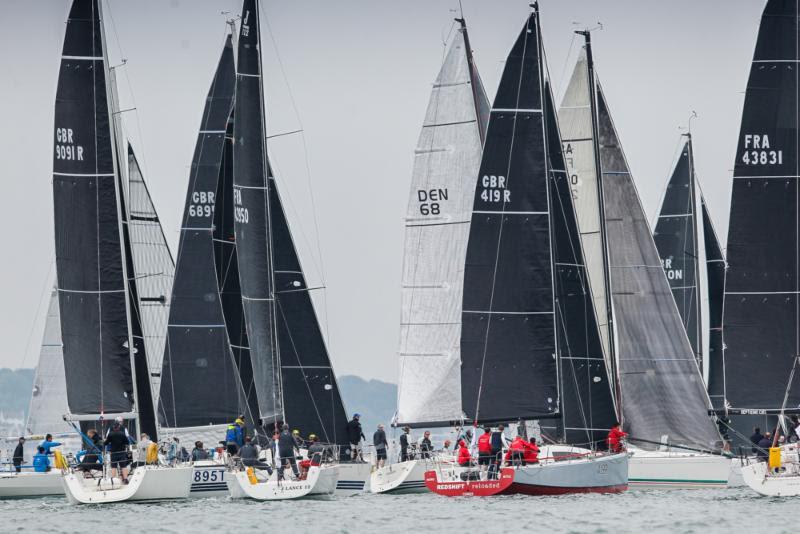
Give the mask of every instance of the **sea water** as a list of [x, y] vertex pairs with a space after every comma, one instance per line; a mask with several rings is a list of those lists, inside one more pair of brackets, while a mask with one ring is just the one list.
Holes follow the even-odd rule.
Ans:
[[260, 502], [222, 498], [197, 499], [148, 504], [71, 505], [62, 497], [0, 501], [0, 532], [66, 532], [79, 534], [186, 532], [213, 532], [218, 534], [273, 533], [287, 534], [350, 533], [385, 534], [399, 532], [411, 534], [437, 532], [460, 534], [507, 532], [517, 534], [531, 534], [543, 532], [694, 532], [698, 533], [777, 532], [796, 531], [800, 498], [764, 498], [745, 487], [732, 489], [651, 491], [631, 491], [616, 495], [589, 494], [551, 497], [510, 496], [483, 498], [449, 498], [431, 494], [405, 495], [379, 495], [367, 494], [329, 500], [308, 500]]

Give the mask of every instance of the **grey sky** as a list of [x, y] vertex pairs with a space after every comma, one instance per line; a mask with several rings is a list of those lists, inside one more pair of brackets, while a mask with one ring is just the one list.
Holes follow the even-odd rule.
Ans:
[[[395, 381], [404, 216], [415, 146], [431, 87], [443, 57], [442, 39], [450, 29], [457, 0], [295, 0], [262, 2], [270, 26], [262, 28], [269, 135], [304, 128], [304, 135], [285, 135], [269, 145], [310, 285], [326, 283], [327, 290], [316, 294], [319, 315], [328, 323], [330, 349], [337, 372]], [[573, 21], [589, 27], [601, 20], [605, 29], [594, 34], [596, 65], [649, 218], [653, 219], [678, 148], [679, 128], [695, 109], [700, 117], [693, 122], [697, 169], [719, 234], [726, 236], [732, 169], [744, 91], [763, 2], [759, 0], [541, 0], [545, 48], [558, 99], [570, 75], [579, 46]], [[0, 148], [3, 206], [0, 215], [5, 251], [0, 269], [0, 367], [35, 366], [46, 304], [43, 298], [54, 278], [51, 180], [53, 109], [61, 45], [69, 3], [65, 0], [1, 0], [0, 35]], [[191, 158], [204, 100], [225, 36], [225, 11], [240, 12], [240, 0], [105, 0], [111, 64], [119, 62], [121, 48], [128, 64], [120, 70], [122, 108], [137, 107], [126, 115], [126, 129], [138, 153], [166, 233], [175, 252]], [[488, 95], [493, 98], [504, 60], [529, 11], [527, 0], [463, 0], [472, 46]], [[314, 221], [309, 186], [313, 186], [319, 235]], [[292, 96], [301, 120], [292, 112]]]

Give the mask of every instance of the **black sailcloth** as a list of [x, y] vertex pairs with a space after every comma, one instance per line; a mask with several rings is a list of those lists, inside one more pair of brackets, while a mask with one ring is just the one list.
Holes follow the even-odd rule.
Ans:
[[800, 350], [800, 321], [798, 296], [800, 273], [798, 234], [798, 142], [799, 99], [798, 74], [800, 41], [798, 37], [798, 0], [770, 0], [764, 9], [746, 90], [734, 170], [728, 239], [723, 324], [725, 384], [725, 400], [733, 410], [781, 410], [788, 385], [787, 409], [796, 409], [800, 403], [799, 373], [795, 373], [795, 384], [786, 384]]
[[668, 184], [654, 232], [654, 240], [669, 284], [689, 340], [698, 362], [702, 362], [702, 342], [700, 308], [700, 300], [698, 290], [698, 266], [697, 220], [695, 196], [695, 180], [692, 159], [692, 152], [691, 138], [684, 145], [674, 170]]
[[242, 300], [235, 233], [233, 189], [233, 132], [234, 118], [232, 112], [227, 124], [226, 137], [219, 174], [214, 216], [214, 256], [216, 268], [218, 289], [231, 349], [242, 389], [242, 411], [247, 417], [247, 424], [257, 423], [259, 412], [248, 343]]
[[462, 363], [462, 406], [468, 419], [484, 421], [544, 418], [558, 415], [558, 373], [557, 368], [547, 160], [542, 108], [542, 86], [537, 13], [532, 13], [509, 54], [490, 116], [475, 194], [465, 265], [461, 347]]
[[708, 353], [705, 358], [708, 371], [708, 392], [714, 409], [724, 409], [724, 368], [723, 361], [722, 328], [724, 290], [725, 274], [725, 260], [704, 199], [701, 195], [701, 204], [703, 231], [705, 250], [707, 275], [709, 342]]
[[134, 407], [127, 310], [120, 222], [120, 192], [115, 174], [113, 134], [109, 114], [102, 32], [98, 0], [74, 0], [67, 23], [55, 105], [53, 179], [56, 262], [68, 403], [71, 413], [78, 414], [128, 412]]
[[272, 236], [270, 228], [268, 166], [265, 142], [265, 127], [261, 68], [259, 10], [257, 0], [244, 0], [238, 45], [233, 158], [233, 190], [235, 231], [242, 299], [253, 372], [253, 378], [258, 400], [260, 418], [264, 426], [271, 425], [283, 420], [283, 404], [280, 387], [279, 364], [275, 319]]
[[572, 196], [552, 95], [548, 83], [545, 92], [545, 122], [547, 130], [548, 158], [550, 181], [552, 240], [556, 321], [559, 351], [561, 406], [560, 438], [567, 443], [595, 446], [604, 444], [609, 429], [617, 419], [611, 385], [601, 342]]
[[229, 423], [241, 413], [238, 373], [229, 344], [225, 319], [218, 289], [213, 237], [218, 193], [218, 181], [222, 171], [227, 122], [233, 103], [235, 75], [231, 37], [227, 38], [206, 101], [192, 163], [182, 223], [162, 373], [159, 416], [162, 426], [176, 428]]
[[270, 169], [270, 198], [271, 230], [273, 239], [275, 294], [277, 313], [277, 331], [280, 350], [281, 377], [286, 421], [300, 430], [303, 435], [316, 434], [324, 442], [344, 445], [348, 443], [345, 431], [347, 420], [341, 396], [313, 305], [308, 288], [285, 215], [275, 180]]

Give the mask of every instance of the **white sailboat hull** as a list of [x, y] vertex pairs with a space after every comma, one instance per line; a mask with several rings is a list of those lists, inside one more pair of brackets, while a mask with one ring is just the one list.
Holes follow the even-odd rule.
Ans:
[[52, 471], [45, 473], [28, 472], [18, 473], [4, 473], [0, 474], [0, 499], [33, 497], [51, 495], [64, 495], [64, 490], [61, 480], [62, 476], [60, 471]]
[[795, 464], [794, 469], [790, 469], [786, 472], [781, 474], [769, 474], [767, 462], [762, 461], [757, 461], [741, 467], [741, 471], [744, 483], [757, 493], [763, 496], [776, 497], [781, 497], [800, 496], [800, 471]]
[[428, 468], [426, 460], [411, 460], [388, 465], [377, 469], [372, 474], [370, 480], [370, 491], [373, 493], [396, 493], [400, 494], [409, 493], [424, 493], [429, 491], [425, 484], [425, 473]]
[[371, 476], [371, 464], [367, 462], [349, 462], [339, 464], [339, 476], [337, 482], [335, 493], [338, 496], [349, 496], [369, 491]]
[[62, 482], [68, 501], [73, 504], [103, 504], [133, 501], [154, 501], [189, 498], [190, 484], [193, 471], [192, 467], [168, 467], [148, 466], [137, 468], [129, 477], [129, 485], [122, 484], [120, 480], [107, 478], [99, 479], [85, 478], [81, 472], [68, 472], [63, 475]]
[[204, 460], [193, 463], [192, 467], [192, 472], [189, 497], [194, 498], [221, 497], [227, 497], [229, 493], [226, 480], [229, 474], [226, 464], [212, 460]]
[[680, 489], [723, 488], [727, 487], [731, 472], [731, 460], [723, 456], [653, 451], [633, 450], [629, 463], [629, 485], [631, 489]]
[[[294, 481], [290, 480], [278, 481], [276, 471], [266, 479], [255, 484], [251, 483], [246, 471], [233, 471], [227, 473], [227, 483], [231, 498], [245, 498], [262, 501], [298, 499], [303, 498], [328, 498], [335, 492], [339, 473], [339, 465], [332, 466], [311, 467], [305, 480]], [[257, 477], [261, 474], [257, 471]]]

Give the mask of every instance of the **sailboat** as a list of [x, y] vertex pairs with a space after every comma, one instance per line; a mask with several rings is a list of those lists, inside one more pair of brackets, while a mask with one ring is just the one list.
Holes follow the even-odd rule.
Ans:
[[668, 281], [677, 307], [705, 381], [712, 403], [716, 409], [722, 400], [716, 391], [722, 360], [721, 334], [720, 330], [724, 276], [724, 259], [699, 182], [694, 169], [694, 149], [690, 131], [682, 146], [679, 157], [667, 185], [653, 236]]
[[[65, 433], [74, 434], [71, 429], [63, 420], [61, 416], [67, 409], [66, 391], [57, 291], [53, 291], [50, 296], [43, 336], [25, 430], [26, 437], [30, 445], [37, 445], [49, 433], [60, 436], [56, 439], [64, 444]], [[45, 473], [38, 473], [28, 469], [18, 473], [11, 471], [0, 471], [0, 499], [64, 494], [60, 472], [56, 470]], [[27, 447], [26, 457], [30, 459], [35, 452], [35, 447]], [[66, 444], [74, 444], [77, 440], [71, 439]]]
[[[307, 285], [284, 210], [275, 177], [269, 164], [263, 94], [259, 6], [257, 0], [244, 0], [238, 37], [233, 137], [233, 219], [242, 303], [259, 418], [263, 430], [271, 433], [288, 423], [307, 435], [312, 433], [334, 448], [346, 447], [346, 418], [342, 400], [310, 295], [312, 288]], [[329, 463], [310, 467], [304, 480], [279, 480], [277, 472], [267, 477], [250, 469], [228, 473], [227, 484], [232, 497], [271, 500], [329, 496], [336, 490], [340, 472], [347, 472], [343, 480], [367, 481], [369, 464], [361, 463]]]
[[[410, 195], [406, 218], [405, 256], [403, 269], [398, 408], [394, 425], [416, 427], [445, 427], [459, 425], [465, 419], [461, 405], [460, 360], [461, 314], [464, 265], [476, 176], [490, 107], [471, 51], [465, 20], [461, 18], [434, 84], [415, 153]], [[371, 478], [371, 491], [375, 493], [404, 493], [427, 492], [423, 477], [429, 463], [422, 459], [414, 459], [387, 465], [374, 471]]]
[[[155, 437], [155, 416], [147, 358], [143, 317], [144, 298], [160, 298], [144, 292], [148, 286], [139, 287], [131, 240], [142, 235], [132, 228], [138, 221], [135, 217], [153, 218], [136, 210], [142, 207], [134, 198], [136, 189], [126, 191], [123, 167], [128, 160], [114, 115], [120, 113], [113, 105], [115, 90], [107, 59], [101, 7], [99, 0], [74, 0], [68, 18], [55, 105], [55, 150], [53, 168], [54, 209], [57, 281], [68, 409], [64, 417], [67, 421], [98, 424], [117, 418], [133, 421], [136, 434], [145, 431]], [[101, 479], [86, 479], [82, 473], [71, 468], [64, 470], [62, 480], [69, 502], [79, 504], [183, 498], [188, 495], [191, 469], [145, 466], [136, 469], [126, 484], [104, 472]]]
[[[778, 430], [784, 416], [800, 413], [800, 375], [797, 371], [800, 348], [800, 325], [798, 321], [798, 292], [800, 288], [800, 269], [798, 236], [798, 137], [800, 130], [795, 118], [800, 100], [800, 90], [797, 85], [798, 47], [798, 13], [800, 2], [768, 0], [763, 12], [747, 84], [735, 159], [727, 249], [727, 265], [722, 330], [724, 345], [724, 409], [741, 433], [749, 433], [737, 416], [755, 416], [771, 425], [769, 430]], [[767, 462], [752, 462], [741, 469], [744, 482], [757, 493], [768, 496], [800, 496], [800, 465], [795, 444], [790, 444]]]
[[508, 56], [490, 116], [474, 198], [465, 263], [461, 339], [461, 395], [466, 417], [477, 424], [517, 421], [553, 422], [548, 438], [561, 443], [586, 444], [585, 448], [564, 454], [555, 447], [545, 447], [538, 463], [503, 468], [497, 479], [470, 481], [462, 469], [439, 467], [426, 472], [426, 485], [434, 492], [447, 496], [512, 494], [547, 495], [590, 492], [613, 493], [626, 490], [628, 481], [628, 458], [626, 452], [606, 453], [595, 449], [616, 416], [609, 375], [601, 348], [601, 339], [593, 305], [551, 91], [541, 37], [538, 4], [533, 3], [532, 11]]
[[[231, 348], [223, 306], [218, 287], [218, 269], [226, 266], [215, 264], [217, 203], [219, 187], [226, 169], [224, 158], [229, 155], [232, 136], [227, 133], [233, 105], [235, 70], [231, 35], [226, 40], [206, 101], [191, 167], [179, 243], [178, 258], [172, 294], [160, 386], [159, 419], [161, 435], [176, 436], [184, 443], [199, 441], [213, 448], [225, 435], [227, 425], [239, 415], [248, 413], [238, 366]], [[225, 478], [226, 465], [222, 460], [194, 462], [190, 497], [224, 496], [228, 494]]]
[[713, 449], [719, 440], [716, 428], [707, 413], [710, 406], [699, 369], [671, 294], [641, 203], [594, 69], [590, 33], [584, 31], [585, 45], [582, 49], [560, 111], [560, 119], [581, 232], [594, 238], [587, 250], [591, 290], [607, 332], [606, 356], [615, 370], [617, 397], [624, 427], [636, 445], [630, 464], [630, 487], [702, 487], [726, 485], [731, 462], [723, 457], [670, 450], [670, 445], [687, 446], [706, 451]]

